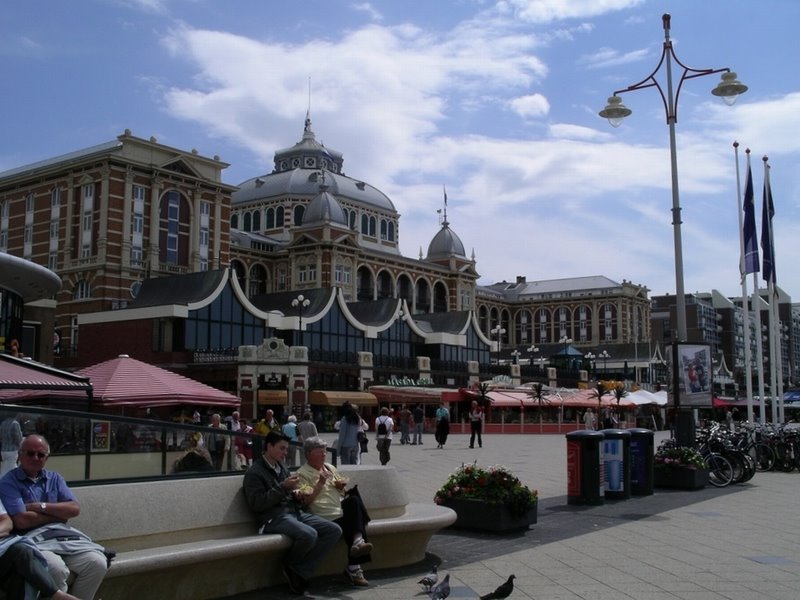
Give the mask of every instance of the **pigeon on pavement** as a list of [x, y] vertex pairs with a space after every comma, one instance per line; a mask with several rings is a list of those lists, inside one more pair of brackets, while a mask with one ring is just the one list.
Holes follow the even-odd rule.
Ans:
[[438, 581], [437, 565], [434, 565], [431, 572], [420, 580], [418, 582], [423, 588], [426, 592], [430, 593], [431, 589]]
[[433, 587], [430, 592], [431, 596], [431, 600], [444, 600], [449, 596], [450, 592], [450, 583], [449, 585], [450, 574], [448, 573], [443, 580]]
[[515, 579], [515, 575], [511, 574], [506, 581], [506, 582], [497, 587], [495, 591], [485, 595], [480, 596], [480, 600], [501, 600], [506, 598], [513, 592], [513, 580]]

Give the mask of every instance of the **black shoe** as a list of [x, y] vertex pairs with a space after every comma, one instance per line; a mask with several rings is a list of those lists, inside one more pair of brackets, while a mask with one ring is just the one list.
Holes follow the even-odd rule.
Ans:
[[294, 594], [299, 595], [303, 595], [308, 588], [308, 584], [306, 580], [292, 569], [289, 565], [284, 564], [282, 570], [284, 575], [287, 580], [290, 591]]
[[474, 445], [470, 445], [469, 447], [470, 449], [474, 449]]

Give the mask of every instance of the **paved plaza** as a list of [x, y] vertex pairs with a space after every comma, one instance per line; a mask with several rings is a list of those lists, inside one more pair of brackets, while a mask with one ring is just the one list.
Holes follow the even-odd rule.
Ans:
[[[450, 573], [451, 599], [476, 598], [493, 590], [511, 574], [516, 574], [515, 589], [510, 598], [546, 600], [793, 600], [800, 598], [800, 529], [797, 525], [797, 502], [800, 474], [758, 473], [749, 483], [721, 489], [709, 487], [696, 492], [657, 490], [653, 496], [634, 498], [593, 507], [569, 506], [566, 497], [566, 442], [563, 435], [486, 435], [482, 449], [469, 449], [467, 435], [451, 435], [445, 449], [437, 449], [432, 435], [426, 435], [422, 446], [402, 446], [393, 442], [391, 463], [406, 484], [411, 502], [431, 502], [435, 491], [458, 465], [475, 461], [484, 466], [505, 465], [540, 494], [538, 522], [527, 531], [503, 537], [448, 529], [433, 536], [424, 562], [409, 567], [365, 572], [372, 585], [368, 588], [352, 588], [341, 575], [312, 579], [311, 591], [316, 598], [411, 600], [428, 598], [417, 583], [436, 564], [441, 575]], [[229, 598], [225, 600], [292, 599], [285, 585]], [[366, 464], [379, 464], [372, 440], [369, 453], [362, 458]], [[397, 535], [397, 545], [403, 545], [402, 533]], [[667, 435], [656, 433], [656, 444]]]

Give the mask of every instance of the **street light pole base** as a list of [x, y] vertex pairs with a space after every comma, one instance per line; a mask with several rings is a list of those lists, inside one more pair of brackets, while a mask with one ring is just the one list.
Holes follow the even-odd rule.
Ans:
[[679, 409], [675, 416], [675, 439], [678, 446], [685, 447], [690, 447], [695, 445], [696, 428], [693, 414], [691, 409]]

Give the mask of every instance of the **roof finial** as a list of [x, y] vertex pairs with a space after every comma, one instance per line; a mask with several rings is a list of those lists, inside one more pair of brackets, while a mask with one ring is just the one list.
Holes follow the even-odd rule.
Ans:
[[308, 101], [306, 118], [305, 120], [304, 133], [309, 133], [311, 126], [310, 112], [311, 106], [311, 75], [308, 78]]
[[444, 183], [443, 186], [443, 196], [444, 202], [443, 215], [443, 219], [442, 223], [445, 227], [449, 225], [448, 221], [447, 220], [447, 198], [446, 187]]

